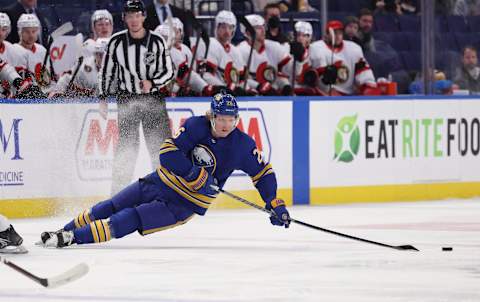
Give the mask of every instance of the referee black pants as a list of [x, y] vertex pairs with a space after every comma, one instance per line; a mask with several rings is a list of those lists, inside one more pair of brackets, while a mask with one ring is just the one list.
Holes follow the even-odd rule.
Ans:
[[112, 195], [117, 193], [130, 183], [132, 180], [139, 149], [140, 137], [140, 123], [142, 126], [147, 148], [151, 158], [152, 170], [156, 168], [159, 164], [159, 151], [162, 144], [165, 139], [171, 136], [171, 131], [169, 127], [169, 120], [166, 108], [165, 100], [161, 95], [157, 94], [134, 95], [130, 94], [122, 94], [117, 97], [119, 135], [119, 139], [114, 158], [112, 176]]

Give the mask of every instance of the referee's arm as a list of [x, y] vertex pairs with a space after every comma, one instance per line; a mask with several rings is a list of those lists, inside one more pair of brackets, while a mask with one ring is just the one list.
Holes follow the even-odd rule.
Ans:
[[165, 43], [162, 37], [158, 41], [158, 48], [157, 59], [159, 62], [151, 80], [152, 82], [153, 88], [159, 89], [166, 85], [173, 79], [174, 75], [174, 68], [172, 60], [169, 52], [166, 48]]
[[100, 78], [98, 90], [99, 90], [99, 96], [104, 97], [108, 95], [110, 91], [110, 87], [114, 81], [114, 76], [115, 74], [117, 61], [115, 56], [115, 52], [118, 45], [117, 39], [111, 39], [108, 44], [106, 52], [103, 59]]

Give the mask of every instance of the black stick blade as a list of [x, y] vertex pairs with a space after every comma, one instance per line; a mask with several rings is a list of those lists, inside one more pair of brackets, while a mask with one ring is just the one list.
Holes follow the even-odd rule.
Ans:
[[418, 249], [411, 245], [403, 245], [399, 246], [394, 247], [398, 250], [408, 250], [419, 251]]

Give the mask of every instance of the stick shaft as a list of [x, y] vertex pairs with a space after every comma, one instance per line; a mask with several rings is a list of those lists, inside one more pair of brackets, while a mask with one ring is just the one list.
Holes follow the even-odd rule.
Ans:
[[[416, 249], [412, 247], [404, 248], [407, 246], [396, 246], [385, 244], [383, 243], [357, 237], [342, 233], [327, 229], [323, 228], [307, 223], [291, 218], [290, 217], [290, 221], [297, 224], [313, 229], [328, 233], [342, 237], [354, 240], [371, 244], [384, 247], [395, 249], [397, 250]], [[275, 213], [264, 208], [258, 205], [243, 198], [232, 193], [226, 191], [218, 187], [218, 191], [241, 202], [271, 215], [275, 215]]]

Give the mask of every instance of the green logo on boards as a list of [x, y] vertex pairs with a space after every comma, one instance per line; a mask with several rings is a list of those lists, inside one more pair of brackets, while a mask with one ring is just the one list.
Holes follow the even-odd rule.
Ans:
[[334, 143], [335, 151], [334, 160], [343, 162], [348, 163], [354, 160], [354, 159], [358, 153], [360, 144], [360, 132], [359, 128], [357, 124], [357, 115], [344, 117], [339, 121], [335, 130], [335, 134]]

